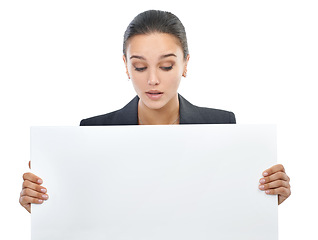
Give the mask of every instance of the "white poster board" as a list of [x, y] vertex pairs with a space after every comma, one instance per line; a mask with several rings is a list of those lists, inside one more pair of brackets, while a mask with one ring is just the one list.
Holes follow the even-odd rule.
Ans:
[[115, 240], [199, 240], [216, 239], [228, 240], [232, 239], [247, 240], [278, 240], [277, 196], [269, 195], [257, 188], [263, 171], [276, 164], [276, 127], [272, 125], [199, 125], [121, 126], [75, 127], [31, 127], [31, 150], [32, 172], [44, 180], [43, 186], [48, 188], [49, 200], [40, 205], [32, 205], [32, 240], [85, 240], [89, 239], [96, 240], [108, 239]]

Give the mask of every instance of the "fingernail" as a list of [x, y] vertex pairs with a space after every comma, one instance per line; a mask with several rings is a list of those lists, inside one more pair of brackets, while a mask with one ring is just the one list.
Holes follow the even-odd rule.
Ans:
[[263, 176], [267, 176], [268, 174], [269, 173], [265, 172], [264, 171]]
[[261, 179], [260, 182], [261, 183], [265, 183], [265, 179]]
[[39, 200], [38, 198], [38, 202], [41, 203], [44, 201], [40, 199]]
[[260, 185], [259, 187], [260, 189], [264, 189], [264, 185]]
[[43, 182], [40, 178], [39, 180], [38, 178], [37, 183], [42, 184]]
[[41, 192], [46, 193], [46, 189], [41, 189]]
[[266, 190], [265, 193], [268, 193], [266, 194], [270, 193], [270, 190]]
[[44, 199], [47, 199], [49, 197], [46, 195], [42, 195], [43, 200]]

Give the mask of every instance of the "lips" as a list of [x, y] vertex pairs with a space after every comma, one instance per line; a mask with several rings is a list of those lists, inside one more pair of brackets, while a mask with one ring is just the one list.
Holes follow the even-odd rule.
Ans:
[[152, 94], [160, 94], [164, 93], [157, 90], [151, 90], [145, 93]]
[[146, 93], [148, 97], [152, 100], [159, 100], [163, 94], [164, 93], [157, 90], [149, 90], [151, 91], [147, 91]]

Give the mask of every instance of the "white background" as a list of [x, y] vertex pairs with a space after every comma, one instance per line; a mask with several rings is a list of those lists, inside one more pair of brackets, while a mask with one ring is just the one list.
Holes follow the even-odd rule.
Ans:
[[[232, 110], [236, 115], [237, 123], [273, 123], [278, 125], [278, 161], [284, 165], [291, 180], [292, 196], [279, 207], [279, 239], [317, 239], [317, 196], [315, 178], [318, 154], [316, 148], [318, 130], [317, 123], [317, 88], [313, 82], [318, 80], [318, 9], [316, 1], [246, 1], [193, 1], [189, 3], [182, 1], [59, 1], [1, 1], [0, 5], [0, 96], [1, 111], [0, 126], [1, 193], [0, 202], [0, 239], [30, 239], [30, 215], [18, 203], [22, 182], [22, 174], [28, 170], [29, 151], [29, 128], [36, 125], [75, 126], [84, 118], [109, 112], [123, 107], [136, 94], [127, 79], [122, 58], [122, 42], [125, 29], [134, 16], [145, 10], [152, 9], [168, 10], [176, 14], [185, 25], [191, 58], [188, 67], [188, 77], [182, 80], [179, 92], [195, 105]], [[240, 188], [234, 181], [233, 188]], [[71, 202], [75, 199], [64, 199]]]

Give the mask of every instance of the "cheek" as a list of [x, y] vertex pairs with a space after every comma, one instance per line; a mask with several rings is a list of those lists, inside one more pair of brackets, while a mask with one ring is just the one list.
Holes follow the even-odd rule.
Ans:
[[133, 72], [129, 75], [131, 76], [131, 80], [132, 80], [134, 84], [143, 84], [147, 83], [147, 74], [142, 74], [137, 72]]
[[137, 72], [133, 72], [130, 74], [131, 78], [132, 79], [130, 79], [134, 88], [137, 93], [143, 92], [146, 88], [147, 82], [146, 75], [135, 73]]
[[179, 70], [176, 69], [175, 71], [163, 72], [162, 71], [160, 79], [162, 80], [161, 83], [165, 83], [164, 84], [173, 88], [174, 88], [178, 87], [181, 80], [182, 75]]
[[130, 65], [128, 67], [128, 71], [132, 81], [137, 84], [141, 83], [147, 79], [147, 74], [144, 73], [146, 72], [140, 72], [136, 71], [134, 66]]

